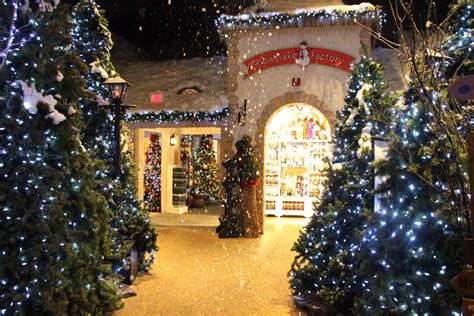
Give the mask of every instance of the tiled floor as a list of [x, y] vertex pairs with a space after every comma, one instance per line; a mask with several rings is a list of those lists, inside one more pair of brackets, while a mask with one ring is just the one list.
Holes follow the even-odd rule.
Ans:
[[150, 213], [150, 218], [152, 225], [157, 226], [188, 227], [203, 227], [214, 228], [218, 226], [219, 222], [218, 217], [224, 212], [222, 207], [219, 205], [210, 205], [203, 208], [190, 208], [187, 213], [182, 214], [162, 213]]
[[134, 284], [138, 292], [137, 296], [125, 300], [125, 307], [114, 314], [118, 316], [132, 315], [304, 315], [294, 307], [288, 286], [287, 274], [294, 256], [290, 250], [306, 220], [291, 218], [266, 218], [264, 235], [257, 239], [219, 239], [213, 228], [199, 227], [157, 227], [159, 234], [158, 243], [160, 250], [150, 275], [146, 275], [138, 279]]

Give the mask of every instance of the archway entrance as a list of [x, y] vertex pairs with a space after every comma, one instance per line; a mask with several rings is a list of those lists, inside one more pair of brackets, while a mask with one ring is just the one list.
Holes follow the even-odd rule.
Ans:
[[331, 154], [330, 142], [331, 138], [331, 128], [328, 119], [318, 110], [313, 106], [303, 103], [293, 103], [282, 107], [271, 116], [265, 128], [264, 167], [264, 210], [266, 215], [286, 216], [302, 216], [309, 217], [313, 212], [313, 204], [318, 201], [323, 191], [326, 178], [324, 171], [324, 158]]

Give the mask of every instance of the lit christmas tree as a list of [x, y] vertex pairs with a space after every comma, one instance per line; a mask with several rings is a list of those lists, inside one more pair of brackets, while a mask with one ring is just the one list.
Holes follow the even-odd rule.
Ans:
[[463, 233], [468, 231], [469, 216], [468, 205], [469, 201], [465, 144], [458, 123], [468, 118], [455, 114], [452, 99], [446, 97], [446, 82], [450, 80], [456, 69], [467, 69], [472, 61], [472, 20], [471, 5], [465, 1], [460, 11], [460, 16], [454, 21], [454, 35], [446, 37], [448, 43], [444, 47], [456, 57], [447, 62], [457, 64], [451, 71], [434, 59], [430, 64], [412, 65], [411, 85], [402, 99], [398, 102], [387, 160], [379, 165], [381, 172], [386, 178], [380, 193], [381, 208], [375, 217], [374, 224], [363, 231], [364, 241], [361, 248], [365, 251], [360, 255], [361, 267], [358, 272], [365, 287], [364, 295], [356, 299], [357, 313], [380, 314], [399, 314], [451, 315], [460, 312], [461, 298], [448, 282], [462, 270], [462, 245]]
[[344, 108], [338, 112], [338, 123], [335, 133], [334, 158], [327, 172], [328, 177], [327, 188], [310, 222], [302, 232], [300, 237], [293, 249], [297, 254], [289, 274], [292, 292], [302, 300], [321, 301], [329, 307], [328, 312], [337, 312], [348, 313], [352, 307], [354, 296], [360, 295], [363, 289], [357, 274], [358, 265], [357, 256], [360, 250], [360, 233], [371, 219], [374, 207], [373, 196], [374, 175], [372, 166], [373, 156], [372, 144], [374, 135], [382, 137], [386, 134], [388, 110], [393, 103], [392, 97], [385, 92], [382, 66], [363, 56], [359, 63], [354, 66], [350, 80]]
[[144, 201], [145, 205], [145, 209], [150, 212], [161, 212], [161, 146], [160, 137], [154, 134], [150, 134], [150, 144], [146, 153], [145, 169], [144, 178], [144, 188], [145, 196]]
[[[112, 212], [111, 224], [116, 233], [114, 237], [115, 253], [115, 258], [124, 258], [130, 247], [130, 242], [135, 242], [140, 252], [139, 266], [141, 270], [148, 268], [153, 261], [153, 250], [157, 250], [156, 241], [157, 234], [151, 226], [147, 214], [136, 197], [135, 176], [135, 170], [130, 152], [122, 152], [122, 164], [123, 173], [121, 181], [114, 180], [112, 162], [114, 144], [113, 135], [113, 121], [107, 110], [103, 105], [107, 105], [108, 88], [103, 82], [108, 78], [116, 75], [115, 69], [110, 60], [110, 51], [113, 45], [110, 33], [107, 28], [108, 23], [100, 9], [93, 0], [81, 0], [72, 10], [73, 26], [71, 33], [73, 40], [73, 47], [84, 63], [90, 66], [89, 71], [82, 72], [89, 91], [93, 93], [93, 98], [85, 98], [81, 104], [82, 114], [85, 125], [82, 134], [85, 147], [93, 152], [93, 157], [102, 162], [98, 167], [102, 170], [99, 176], [102, 181], [101, 191], [105, 194]], [[145, 261], [145, 253], [149, 253], [149, 259]], [[122, 263], [127, 264], [126, 260]]]
[[194, 189], [195, 193], [204, 195], [207, 200], [217, 200], [219, 197], [219, 168], [217, 164], [216, 157], [213, 146], [213, 140], [212, 135], [203, 135], [201, 137], [199, 146], [196, 152], [196, 157], [194, 163], [194, 170], [193, 174], [194, 180]]
[[472, 9], [472, 1], [466, 0], [460, 0], [453, 4], [452, 10], [456, 13], [456, 17], [453, 21], [450, 27], [449, 34], [443, 44], [442, 51], [448, 58], [444, 59], [445, 67], [443, 70], [447, 79], [454, 77], [456, 75], [465, 74], [465, 75], [474, 73], [474, 53], [472, 49], [473, 36], [473, 25], [474, 21]]
[[[85, 97], [85, 85], [79, 73], [83, 63], [68, 48], [70, 41], [67, 31], [70, 27], [66, 9], [42, 3], [34, 21], [31, 11], [25, 6], [12, 21], [17, 20], [12, 26], [22, 26], [21, 21], [30, 21], [31, 28], [22, 28], [17, 35], [30, 30], [34, 36], [26, 35], [29, 41], [12, 49], [11, 54], [6, 54], [5, 65], [0, 72], [0, 179], [0, 203], [2, 210], [0, 217], [0, 310], [3, 315], [65, 315], [104, 314], [120, 306], [115, 280], [116, 276], [104, 261], [104, 256], [110, 256], [113, 250], [110, 238], [109, 213], [104, 198], [96, 191], [97, 185], [93, 162], [82, 145], [78, 131], [82, 129], [77, 99]], [[17, 1], [3, 1], [0, 10], [0, 18], [8, 17], [18, 6]]]
[[411, 313], [428, 313], [446, 315], [460, 307], [459, 297], [448, 282], [461, 270], [461, 248], [462, 235], [455, 211], [444, 192], [450, 170], [439, 170], [445, 166], [438, 161], [448, 159], [438, 148], [445, 140], [433, 131], [432, 119], [416, 89], [409, 89], [395, 119], [396, 126], [386, 161], [379, 166], [386, 179], [381, 192], [381, 210], [376, 215], [374, 223], [363, 232], [364, 240], [361, 247], [364, 251], [360, 256], [362, 269], [357, 270], [365, 288], [363, 295], [357, 299], [357, 311], [362, 312], [380, 314], [392, 312], [400, 314]]
[[[446, 85], [444, 88], [449, 88], [461, 77], [474, 74], [474, 52], [472, 46], [474, 39], [474, 20], [472, 8], [472, 1], [461, 0], [454, 4], [451, 9], [456, 13], [455, 18], [449, 30], [450, 30], [442, 46], [441, 52], [446, 56], [440, 68], [441, 77]], [[468, 104], [462, 104], [454, 97], [449, 100], [451, 110], [458, 112], [457, 119], [457, 124], [460, 131], [464, 136], [470, 127], [469, 125], [473, 126], [474, 122], [469, 122], [469, 118], [474, 119], [474, 107], [471, 103], [468, 107]], [[464, 89], [463, 93], [468, 93], [469, 90]]]

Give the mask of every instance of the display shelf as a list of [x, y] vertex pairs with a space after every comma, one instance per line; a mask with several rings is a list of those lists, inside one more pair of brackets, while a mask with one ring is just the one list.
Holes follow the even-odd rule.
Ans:
[[326, 163], [324, 159], [332, 153], [332, 148], [330, 144], [331, 132], [329, 123], [322, 113], [315, 108], [301, 103], [297, 103], [284, 107], [275, 114], [265, 129], [264, 168], [264, 201], [265, 213], [280, 216], [288, 215], [293, 216], [310, 216], [313, 212], [313, 203], [320, 201], [326, 180], [324, 172], [326, 168]]
[[284, 216], [304, 216], [309, 217], [313, 212], [313, 206], [314, 202], [319, 202], [324, 188], [324, 184], [326, 177], [324, 173], [325, 163], [324, 159], [330, 154], [331, 149], [327, 140], [316, 140], [283, 140], [267, 144], [265, 157], [268, 157], [268, 153], [271, 153], [273, 159], [266, 159], [264, 171], [265, 201], [265, 214], [269, 215]]
[[181, 166], [169, 165], [167, 167], [167, 177], [170, 181], [167, 182], [167, 188], [168, 196], [166, 200], [167, 207], [166, 209], [168, 213], [174, 213], [181, 214], [186, 213], [188, 209], [186, 205], [187, 193], [187, 180], [185, 170]]
[[173, 183], [172, 198], [172, 202], [174, 207], [179, 207], [184, 206], [186, 205], [187, 193], [186, 191], [187, 187], [187, 180], [185, 170], [182, 168], [173, 168]]

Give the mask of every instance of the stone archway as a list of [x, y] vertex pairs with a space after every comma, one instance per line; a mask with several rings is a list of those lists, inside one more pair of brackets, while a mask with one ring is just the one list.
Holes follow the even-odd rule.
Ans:
[[[331, 131], [334, 131], [336, 120], [335, 112], [333, 111], [325, 104], [315, 96], [306, 94], [303, 92], [289, 92], [281, 96], [274, 98], [266, 105], [261, 113], [260, 117], [257, 121], [257, 129], [255, 137], [254, 155], [258, 163], [259, 173], [263, 178], [264, 172], [264, 154], [265, 130], [268, 122], [275, 112], [279, 110], [283, 106], [294, 103], [303, 103], [314, 107], [322, 113], [328, 120], [331, 127]], [[257, 208], [259, 212], [263, 212], [264, 181], [262, 177], [261, 180], [257, 187]]]

